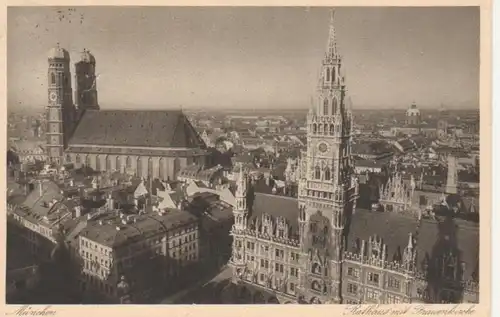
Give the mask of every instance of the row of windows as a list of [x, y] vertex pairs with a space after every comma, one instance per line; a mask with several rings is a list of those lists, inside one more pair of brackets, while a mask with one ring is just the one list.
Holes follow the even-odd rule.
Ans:
[[[115, 162], [114, 169], [121, 170], [123, 166], [122, 163], [123, 162], [122, 157], [118, 156], [112, 158], [111, 156], [107, 156], [104, 162], [104, 166], [101, 166], [101, 162], [100, 156], [96, 156], [95, 163], [95, 169], [99, 171], [102, 170], [107, 170], [112, 168], [112, 163]], [[91, 167], [91, 155], [83, 155], [83, 159], [81, 155], [77, 154], [75, 157], [75, 164], [84, 164]], [[161, 176], [165, 174], [165, 163], [166, 163], [164, 158], [160, 158], [159, 167], [159, 173]], [[125, 169], [132, 169], [133, 166], [132, 161], [133, 161], [132, 157], [126, 156], [125, 159]], [[147, 174], [153, 174], [153, 162], [152, 158], [148, 158]], [[137, 174], [142, 174], [142, 167], [141, 160], [144, 160], [144, 158], [138, 158], [136, 164]], [[72, 163], [72, 158], [70, 154], [66, 154], [66, 163]], [[174, 161], [174, 165], [178, 164], [177, 161]]]
[[329, 124], [323, 124], [325, 125], [313, 123], [315, 124], [312, 124], [312, 132], [313, 134], [324, 135], [334, 135], [340, 131], [340, 127], [339, 125]]
[[104, 279], [106, 276], [108, 272], [108, 270], [104, 267], [100, 266], [97, 262], [85, 260], [85, 269], [94, 273]]
[[171, 245], [172, 248], [178, 246], [180, 246], [182, 243], [186, 243], [190, 242], [196, 239], [196, 235], [197, 234], [193, 233], [186, 236], [184, 238], [184, 242], [183, 241], [183, 239], [181, 238], [178, 240], [172, 240]]
[[[370, 289], [366, 289], [365, 294], [365, 298], [370, 301], [376, 301], [378, 302], [381, 295], [380, 291]], [[402, 299], [401, 297], [396, 295], [390, 294], [386, 294], [386, 303], [390, 304], [394, 304], [401, 303]], [[352, 295], [358, 295], [359, 288], [357, 284], [348, 283], [347, 286], [347, 292]], [[352, 301], [347, 300], [346, 303], [357, 303], [357, 301]]]
[[[387, 284], [389, 288], [397, 289], [399, 290], [401, 286], [401, 281], [398, 279], [393, 277], [389, 277]], [[360, 276], [360, 271], [358, 268], [348, 267], [347, 270], [347, 275], [354, 278], [359, 278]], [[380, 283], [379, 282], [379, 274], [371, 272], [370, 271], [367, 275], [367, 281], [376, 284]]]
[[108, 253], [112, 253], [106, 248], [105, 248], [98, 244], [87, 240], [82, 239], [81, 241], [81, 245], [87, 248], [89, 248], [98, 251], [103, 254], [108, 255]]
[[314, 197], [326, 199], [333, 199], [334, 197], [333, 193], [320, 191], [312, 190], [307, 190], [307, 195], [311, 197]]
[[[182, 254], [196, 249], [196, 245], [193, 243], [188, 245], [183, 248], [177, 249], [179, 250], [179, 254]], [[172, 253], [172, 257], [175, 257], [176, 253], [174, 250]]]
[[[275, 248], [275, 257], [279, 259], [285, 259], [285, 252], [283, 249]], [[246, 247], [248, 252], [256, 251], [255, 250], [257, 245], [253, 242], [247, 241]], [[290, 252], [290, 259], [294, 261], [298, 261], [299, 258], [299, 254], [294, 252]], [[243, 243], [239, 240], [235, 240], [235, 244], [237, 248], [241, 248]], [[262, 249], [265, 253], [269, 251], [269, 246], [267, 245], [261, 245]], [[281, 228], [278, 232], [282, 230]]]
[[[286, 286], [288, 286], [285, 290], [285, 292], [292, 294], [294, 294], [296, 290], [296, 284], [292, 282], [291, 282]], [[261, 284], [266, 283], [267, 279], [265, 274], [261, 273], [259, 276], [259, 283]]]

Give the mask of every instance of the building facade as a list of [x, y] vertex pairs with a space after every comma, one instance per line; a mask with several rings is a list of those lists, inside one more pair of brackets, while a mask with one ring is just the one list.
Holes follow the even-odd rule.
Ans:
[[138, 215], [126, 215], [117, 211], [109, 210], [104, 214], [89, 220], [87, 226], [79, 236], [79, 253], [81, 260], [82, 271], [81, 286], [84, 291], [98, 294], [109, 301], [119, 303], [122, 296], [119, 285], [125, 279], [129, 286], [129, 300], [136, 303], [147, 302], [155, 292], [162, 292], [168, 289], [169, 284], [175, 284], [176, 280], [194, 267], [199, 261], [199, 236], [197, 219], [184, 211], [175, 210], [151, 212]]
[[[299, 165], [300, 174], [298, 198], [255, 193], [246, 171], [240, 167], [235, 198], [232, 256], [229, 263], [233, 270], [233, 284], [240, 288], [238, 293], [249, 301], [259, 304], [268, 292], [280, 303], [309, 303], [314, 304], [333, 303], [356, 304], [361, 303], [478, 302], [478, 231], [466, 230], [454, 231], [456, 227], [450, 217], [441, 222], [423, 220], [404, 212], [372, 212], [356, 208], [359, 187], [354, 172], [351, 154], [352, 115], [345, 105], [346, 90], [344, 80], [340, 73], [341, 59], [337, 49], [332, 15], [327, 50], [322, 65], [322, 71], [316, 101], [307, 118], [307, 150], [302, 153]], [[404, 196], [399, 209], [405, 209], [409, 195], [405, 186], [400, 192]]]

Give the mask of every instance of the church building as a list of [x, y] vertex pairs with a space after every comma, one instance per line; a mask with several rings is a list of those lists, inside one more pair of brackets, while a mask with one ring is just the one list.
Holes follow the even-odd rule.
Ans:
[[88, 50], [84, 50], [79, 61], [75, 65], [75, 88], [74, 93], [71, 85], [70, 54], [64, 49], [58, 46], [50, 50], [48, 58], [48, 95], [47, 118], [47, 155], [50, 162], [57, 164], [73, 163], [76, 167], [87, 166], [98, 171], [117, 171], [129, 173], [141, 177], [150, 177], [165, 180], [174, 180], [181, 169], [192, 164], [204, 164], [207, 156], [206, 145], [181, 110], [101, 110], [98, 102], [96, 64], [95, 58]]

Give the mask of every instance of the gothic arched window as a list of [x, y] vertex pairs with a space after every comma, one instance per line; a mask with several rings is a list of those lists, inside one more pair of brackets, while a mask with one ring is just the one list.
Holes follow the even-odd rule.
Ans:
[[161, 158], [159, 162], [159, 173], [160, 179], [164, 180], [166, 178], [165, 175], [165, 159], [163, 158]]
[[324, 135], [328, 135], [328, 124], [325, 124], [324, 127]]
[[336, 114], [337, 112], [337, 99], [335, 96], [332, 101], [332, 114]]
[[335, 68], [332, 68], [331, 73], [331, 78], [332, 82], [335, 82], [336, 76]]
[[321, 274], [322, 270], [321, 266], [317, 263], [313, 263], [312, 268], [312, 273], [317, 274]]
[[101, 163], [100, 165], [101, 158], [98, 154], [96, 157], [96, 163], [95, 167], [96, 171], [100, 171], [101, 169]]
[[153, 173], [153, 162], [152, 158], [148, 158], [148, 175], [152, 177]]
[[326, 167], [324, 173], [324, 179], [328, 181], [329, 180], [331, 179], [331, 173], [329, 167]]
[[108, 155], [109, 156], [106, 156], [105, 170], [110, 170], [112, 166], [111, 159], [112, 158]]
[[328, 82], [331, 76], [330, 69], [331, 68], [327, 68], [326, 71], [326, 81]]
[[86, 155], [85, 158], [85, 164], [86, 166], [90, 166], [91, 165], [90, 162], [90, 155]]
[[139, 157], [137, 159], [137, 175], [140, 177], [144, 176], [142, 174], [142, 159], [143, 158]]
[[316, 134], [317, 132], [317, 126], [314, 122], [313, 127], [313, 133]]
[[320, 168], [321, 167], [317, 166], [315, 168], [315, 179], [320, 179], [321, 177], [321, 173]]
[[328, 115], [328, 109], [329, 111], [328, 107], [329, 109], [328, 104], [328, 99], [325, 98], [324, 101], [323, 113], [324, 115]]
[[330, 135], [333, 135], [334, 133], [334, 124], [330, 124]]
[[132, 167], [132, 161], [130, 156], [127, 156], [126, 159], [126, 168], [129, 169]]
[[71, 163], [71, 157], [68, 153], [66, 156], [66, 161], [67, 163]]
[[77, 154], [75, 159], [75, 163], [78, 164], [82, 163], [81, 162], [81, 158], [79, 154]]
[[51, 73], [51, 84], [54, 85], [56, 84], [56, 78], [54, 73]]
[[116, 162], [115, 166], [116, 170], [121, 171], [121, 157], [119, 156], [116, 157]]

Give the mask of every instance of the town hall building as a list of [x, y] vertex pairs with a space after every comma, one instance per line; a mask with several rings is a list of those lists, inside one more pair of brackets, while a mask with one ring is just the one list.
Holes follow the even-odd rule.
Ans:
[[327, 49], [322, 65], [322, 70], [315, 100], [307, 116], [307, 149], [302, 152], [298, 167], [298, 198], [257, 193], [253, 189], [252, 182], [245, 170], [240, 168], [235, 196], [232, 255], [230, 262], [233, 272], [233, 283], [227, 286], [228, 293], [238, 301], [245, 297], [247, 302], [262, 303], [357, 304], [366, 303], [450, 303], [479, 301], [478, 267], [479, 263], [479, 230], [462, 228], [449, 217], [442, 221], [423, 219], [404, 212], [375, 212], [355, 208], [358, 197], [358, 181], [353, 169], [351, 153], [353, 118], [351, 111], [346, 106], [346, 84], [341, 72], [342, 59], [338, 51], [332, 13]]

